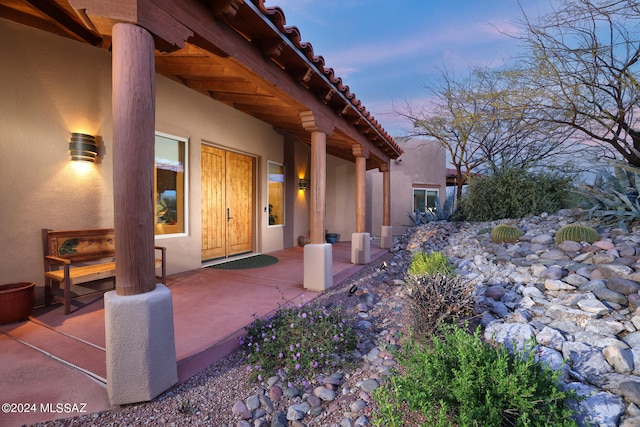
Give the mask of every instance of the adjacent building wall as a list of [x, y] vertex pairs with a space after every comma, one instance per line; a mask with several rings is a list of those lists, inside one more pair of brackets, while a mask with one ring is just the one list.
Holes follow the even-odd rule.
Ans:
[[[398, 160], [392, 161], [390, 165], [391, 181], [391, 223], [394, 235], [401, 235], [412, 222], [407, 215], [412, 212], [413, 194], [413, 188], [417, 186], [438, 190], [442, 206], [446, 197], [446, 159], [445, 150], [435, 142], [421, 139], [411, 139], [400, 144], [405, 153]], [[370, 206], [371, 220], [366, 223], [371, 226], [372, 235], [379, 235], [382, 223], [382, 173], [377, 169], [367, 171], [367, 199]]]

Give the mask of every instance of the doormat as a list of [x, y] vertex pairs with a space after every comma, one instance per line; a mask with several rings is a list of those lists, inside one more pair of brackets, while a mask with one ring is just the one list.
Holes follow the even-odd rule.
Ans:
[[261, 254], [239, 259], [230, 261], [206, 267], [208, 268], [228, 270], [238, 270], [256, 268], [264, 267], [272, 265], [278, 262], [278, 258], [268, 255]]

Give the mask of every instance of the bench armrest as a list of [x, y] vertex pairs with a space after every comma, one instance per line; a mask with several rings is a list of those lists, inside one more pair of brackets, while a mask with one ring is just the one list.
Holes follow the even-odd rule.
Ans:
[[71, 261], [67, 259], [53, 256], [44, 256], [45, 260], [49, 261], [49, 264], [54, 265], [67, 265], [71, 264]]

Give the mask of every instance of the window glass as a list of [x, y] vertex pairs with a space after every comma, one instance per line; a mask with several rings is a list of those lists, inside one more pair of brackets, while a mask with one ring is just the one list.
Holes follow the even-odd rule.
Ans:
[[432, 212], [436, 210], [438, 205], [437, 201], [438, 195], [438, 190], [417, 189], [413, 188], [413, 212]]
[[284, 225], [284, 208], [285, 204], [284, 181], [284, 167], [280, 164], [272, 162], [268, 162], [268, 222], [269, 226]]
[[185, 206], [186, 140], [168, 135], [156, 134], [155, 141], [155, 183], [154, 200], [156, 209], [155, 220], [155, 235], [161, 235], [185, 233]]

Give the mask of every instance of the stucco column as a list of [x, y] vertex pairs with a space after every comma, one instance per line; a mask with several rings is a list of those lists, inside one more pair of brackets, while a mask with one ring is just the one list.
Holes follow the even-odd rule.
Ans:
[[155, 84], [154, 41], [152, 35], [144, 29], [133, 24], [119, 23], [113, 26], [112, 71], [114, 202], [114, 218], [116, 258], [116, 290], [104, 294], [107, 383], [107, 390], [111, 403], [117, 405], [150, 400], [178, 382], [171, 291], [161, 283], [156, 286], [154, 259], [154, 216], [153, 195], [155, 104]]
[[391, 225], [391, 204], [390, 181], [390, 175], [389, 164], [383, 164], [378, 168], [383, 175], [383, 220], [381, 230], [380, 248], [385, 249], [391, 248], [393, 244], [393, 228]]
[[356, 231], [352, 235], [351, 263], [355, 264], [368, 264], [371, 258], [370, 253], [370, 234], [365, 231], [366, 211], [366, 153], [359, 144], [352, 145], [352, 150], [355, 157], [356, 175]]
[[322, 291], [333, 286], [332, 261], [332, 246], [325, 241], [326, 161], [326, 137], [333, 132], [333, 122], [311, 111], [300, 113], [302, 126], [311, 133], [311, 143], [310, 188], [310, 244], [304, 245], [304, 288], [316, 291]]

